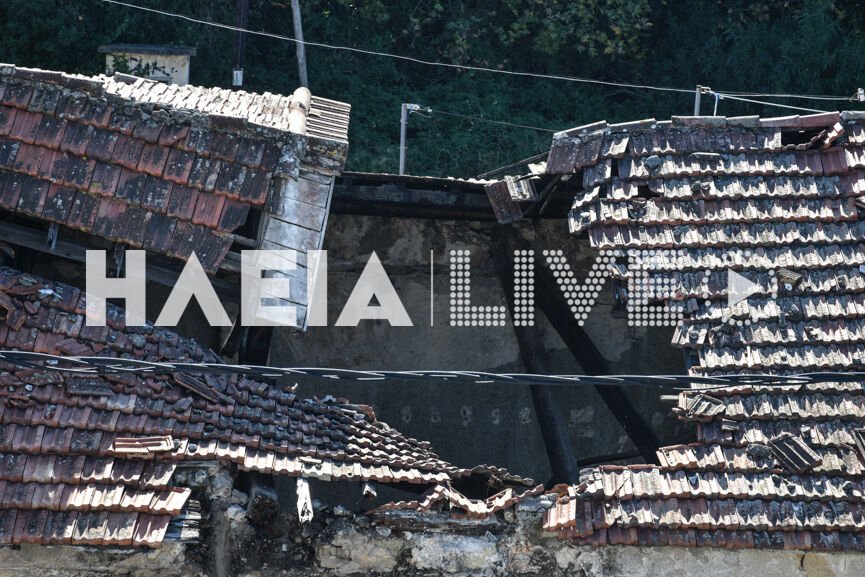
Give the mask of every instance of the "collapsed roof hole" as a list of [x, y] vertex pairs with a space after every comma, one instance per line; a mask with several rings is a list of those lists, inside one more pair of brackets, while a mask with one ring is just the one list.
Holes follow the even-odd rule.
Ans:
[[784, 146], [789, 145], [808, 144], [811, 140], [822, 132], [822, 127], [817, 129], [797, 130], [785, 130], [781, 132], [781, 145]]
[[652, 198], [656, 198], [660, 196], [660, 194], [651, 190], [649, 186], [644, 184], [645, 185], [637, 185], [637, 198], [642, 198], [647, 199]]
[[251, 208], [244, 223], [234, 231], [236, 235], [250, 239], [257, 239], [259, 226], [261, 220], [262, 214], [261, 210], [257, 208]]

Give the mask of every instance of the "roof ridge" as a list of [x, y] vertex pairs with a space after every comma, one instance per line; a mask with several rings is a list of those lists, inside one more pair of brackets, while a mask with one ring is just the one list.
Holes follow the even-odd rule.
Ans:
[[195, 120], [196, 115], [200, 115], [213, 125], [220, 128], [240, 131], [253, 130], [260, 135], [283, 139], [286, 134], [305, 135], [313, 131], [315, 136], [336, 140], [347, 140], [347, 111], [337, 123], [336, 130], [322, 130], [318, 122], [309, 118], [321, 116], [321, 112], [313, 112], [316, 106], [348, 111], [349, 105], [336, 101], [320, 98], [315, 99], [308, 88], [300, 87], [288, 96], [269, 92], [258, 93], [219, 87], [206, 87], [195, 85], [170, 85], [155, 80], [122, 73], [89, 76], [35, 68], [19, 67], [13, 64], [0, 63], [0, 81], [48, 84], [98, 98], [145, 107], [149, 105], [183, 114], [184, 120]]

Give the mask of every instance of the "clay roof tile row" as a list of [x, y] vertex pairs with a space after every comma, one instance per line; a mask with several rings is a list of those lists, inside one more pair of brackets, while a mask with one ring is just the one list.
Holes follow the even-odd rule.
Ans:
[[[674, 288], [665, 297], [686, 314], [675, 330], [674, 344], [693, 351], [691, 372], [698, 375], [862, 370], [865, 365], [865, 302], [862, 297], [865, 229], [862, 225], [865, 118], [861, 113], [828, 113], [771, 119], [675, 118], [670, 122], [645, 121], [617, 126], [598, 124], [555, 135], [547, 169], [552, 174], [582, 173], [582, 191], [577, 193], [569, 222], [572, 232], [588, 232], [589, 240], [596, 249], [627, 249], [632, 260], [646, 260], [659, 248], [668, 252], [648, 270], [650, 278]], [[865, 550], [865, 513], [860, 504], [865, 457], [865, 408], [862, 382], [842, 380], [781, 386], [746, 384], [680, 394], [673, 410], [682, 419], [695, 422], [699, 443], [660, 448], [658, 465], [604, 466], [584, 471], [579, 484], [567, 488], [546, 516], [545, 527], [576, 543], [834, 550]], [[756, 293], [734, 304], [727, 303], [730, 269], [755, 282]], [[618, 263], [612, 276], [629, 282], [636, 272]], [[623, 155], [613, 143], [629, 142]]]
[[[299, 399], [293, 392], [235, 375], [145, 375], [126, 374], [79, 377], [2, 363], [0, 409], [0, 511], [27, 516], [34, 510], [78, 515], [51, 519], [61, 536], [33, 536], [37, 543], [106, 544], [115, 540], [105, 537], [110, 516], [122, 513], [133, 536], [122, 538], [127, 544], [157, 546], [163, 540], [168, 521], [188, 504], [189, 488], [171, 486], [176, 463], [214, 461], [260, 472], [323, 479], [343, 479], [432, 485], [449, 482], [456, 488], [461, 482], [524, 485], [532, 483], [494, 467], [467, 470], [438, 459], [429, 446], [378, 423], [370, 411], [341, 399]], [[158, 361], [218, 362], [218, 356], [160, 326], [126, 327], [117, 309], [109, 308], [106, 327], [91, 327], [79, 322], [86, 305], [79, 290], [0, 268], [0, 347], [51, 353], [130, 357]], [[512, 504], [519, 495], [510, 493], [476, 514], [485, 515]], [[466, 499], [452, 487], [452, 499]], [[23, 542], [11, 532], [7, 542]]]

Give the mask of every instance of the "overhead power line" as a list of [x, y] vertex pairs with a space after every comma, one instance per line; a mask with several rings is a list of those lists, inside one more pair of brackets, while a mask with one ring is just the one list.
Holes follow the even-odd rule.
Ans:
[[770, 98], [804, 99], [809, 100], [840, 101], [850, 101], [855, 100], [855, 96], [844, 96], [792, 94], [788, 93], [754, 93], [731, 91], [724, 91], [724, 95], [731, 95], [745, 97]]
[[198, 24], [280, 40], [303, 44], [307, 46], [346, 51], [373, 56], [385, 57], [430, 66], [436, 66], [469, 71], [484, 72], [527, 77], [611, 86], [628, 88], [686, 93], [693, 93], [693, 90], [664, 87], [640, 84], [623, 83], [578, 77], [515, 71], [431, 61], [413, 57], [357, 48], [296, 39], [291, 37], [263, 31], [254, 31], [226, 24], [198, 19], [186, 15], [169, 12], [116, 0], [101, 0], [104, 2], [117, 5], [179, 19]]
[[[439, 110], [428, 107], [421, 106], [417, 109], [410, 110], [411, 113], [426, 117], [422, 112], [426, 112], [430, 114], [453, 117], [471, 121], [481, 122], [504, 126], [543, 132], [555, 134], [560, 131], [544, 128], [503, 121]], [[710, 90], [705, 93], [712, 96], [716, 96], [721, 100], [729, 100], [740, 101], [802, 112], [817, 113], [827, 112], [828, 111], [757, 100]]]
[[734, 95], [727, 93], [718, 92], [709, 90], [708, 95], [715, 95], [722, 100], [731, 100], [744, 102], [779, 108], [803, 112], [820, 113], [829, 111], [775, 103], [757, 100]]
[[465, 120], [481, 122], [504, 126], [551, 133], [555, 133], [560, 131], [551, 129], [497, 120], [451, 112], [421, 106], [418, 110], [412, 110], [413, 113], [426, 116], [418, 112], [426, 112], [432, 114], [459, 118]]
[[[207, 26], [295, 43], [314, 47], [388, 58], [430, 66], [435, 66], [468, 71], [479, 72], [590, 84], [614, 87], [692, 94], [695, 90], [634, 83], [609, 81], [573, 76], [555, 75], [517, 71], [426, 60], [420, 58], [352, 47], [307, 41], [264, 31], [256, 31], [232, 25], [198, 19], [190, 16], [138, 5], [118, 0], [100, 0], [103, 2]], [[746, 97], [750, 96], [823, 100], [849, 101], [851, 97], [819, 95], [775, 94], [743, 93], [726, 92], [726, 94]]]
[[330, 368], [291, 368], [215, 363], [155, 362], [124, 358], [81, 356], [63, 356], [15, 350], [0, 350], [0, 361], [22, 367], [81, 375], [131, 374], [150, 375], [190, 374], [239, 375], [261, 379], [288, 377], [360, 382], [403, 381], [409, 380], [459, 383], [564, 386], [617, 386], [644, 387], [659, 390], [707, 391], [734, 386], [796, 386], [821, 382], [865, 382], [865, 373], [814, 373], [794, 375], [743, 375], [721, 376], [661, 375], [551, 375], [512, 373], [491, 373], [475, 371], [436, 371], [432, 370], [394, 371], [358, 370]]

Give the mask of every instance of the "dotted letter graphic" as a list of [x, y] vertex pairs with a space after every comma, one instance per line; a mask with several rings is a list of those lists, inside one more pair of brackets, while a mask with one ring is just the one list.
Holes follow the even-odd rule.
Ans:
[[514, 274], [514, 326], [534, 326], [534, 250], [516, 250], [514, 254], [514, 264], [513, 268]]
[[607, 278], [611, 276], [612, 269], [619, 251], [600, 251], [588, 274], [588, 278], [585, 284], [579, 284], [570, 265], [567, 261], [562, 250], [544, 250], [545, 262], [551, 269], [558, 285], [561, 289], [575, 319], [579, 325], [583, 325]]
[[471, 305], [470, 251], [466, 250], [450, 250], [450, 326], [505, 326], [507, 314], [506, 306], [481, 306]]
[[[628, 251], [629, 263], [627, 310], [628, 314], [628, 325], [633, 326], [677, 326], [683, 318], [683, 303], [677, 299], [677, 289], [670, 275], [653, 276], [651, 273], [674, 269], [677, 258], [684, 256], [684, 251], [658, 249], [660, 250]], [[650, 305], [650, 303], [661, 301], [661, 305]]]

